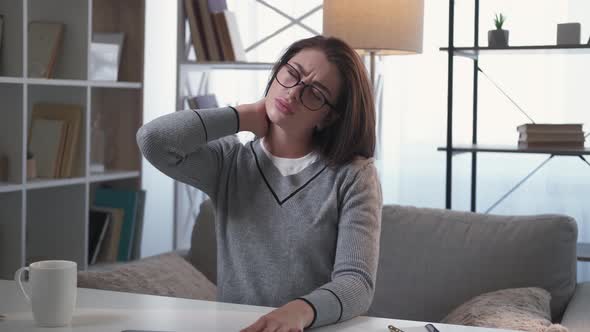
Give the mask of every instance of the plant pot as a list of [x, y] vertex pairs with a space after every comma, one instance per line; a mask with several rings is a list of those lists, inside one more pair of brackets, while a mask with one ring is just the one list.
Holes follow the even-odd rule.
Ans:
[[493, 48], [504, 48], [508, 47], [509, 34], [509, 30], [497, 29], [496, 30], [492, 30], [488, 31], [488, 47]]

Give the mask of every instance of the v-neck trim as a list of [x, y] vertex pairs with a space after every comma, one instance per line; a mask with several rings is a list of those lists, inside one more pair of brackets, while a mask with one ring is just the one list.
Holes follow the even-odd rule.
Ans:
[[252, 152], [256, 162], [256, 165], [266, 185], [279, 205], [283, 205], [288, 200], [302, 190], [321, 174], [327, 167], [327, 166], [321, 157], [313, 163], [307, 166], [306, 168], [295, 174], [283, 176], [271, 160], [262, 149], [260, 139], [257, 139], [249, 143]]

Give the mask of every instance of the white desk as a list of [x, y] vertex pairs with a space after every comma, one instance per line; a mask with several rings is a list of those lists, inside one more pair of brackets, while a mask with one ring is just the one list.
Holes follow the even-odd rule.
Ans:
[[[28, 332], [33, 331], [56, 332], [120, 332], [127, 329], [138, 329], [183, 332], [212, 331], [237, 331], [251, 324], [262, 315], [272, 310], [272, 308], [221, 303], [107, 291], [79, 288], [76, 309], [71, 327], [61, 328], [36, 328], [28, 305], [18, 290], [15, 281], [0, 280], [0, 313], [6, 316], [5, 320], [0, 322], [0, 332]], [[424, 325], [419, 322], [366, 317], [358, 317], [346, 322], [313, 330], [320, 332], [355, 332], [388, 332], [387, 325], [392, 324], [400, 328]], [[498, 332], [507, 330], [500, 330], [436, 324], [441, 332]]]

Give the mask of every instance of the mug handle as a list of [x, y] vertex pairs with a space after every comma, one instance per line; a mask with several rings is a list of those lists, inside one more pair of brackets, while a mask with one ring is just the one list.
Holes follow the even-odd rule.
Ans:
[[30, 268], [28, 267], [20, 267], [15, 273], [15, 280], [17, 283], [20, 289], [26, 300], [30, 305], [31, 302], [30, 297], [25, 290], [22, 283], [22, 272], [26, 270], [27, 271], [28, 271], [30, 275]]

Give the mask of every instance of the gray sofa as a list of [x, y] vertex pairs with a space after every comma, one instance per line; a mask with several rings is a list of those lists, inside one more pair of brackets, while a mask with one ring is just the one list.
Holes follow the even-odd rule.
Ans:
[[[404, 206], [386, 205], [383, 210], [380, 259], [374, 300], [368, 315], [372, 316], [437, 322], [458, 306], [472, 298], [483, 293], [502, 289], [524, 287], [542, 287], [552, 294], [551, 308], [552, 317], [573, 332], [590, 332], [590, 283], [576, 283], [576, 254], [577, 226], [572, 218], [560, 215], [502, 216]], [[202, 204], [192, 235], [192, 245], [185, 257], [210, 280], [216, 281], [215, 235], [214, 214], [211, 202], [207, 201]]]

